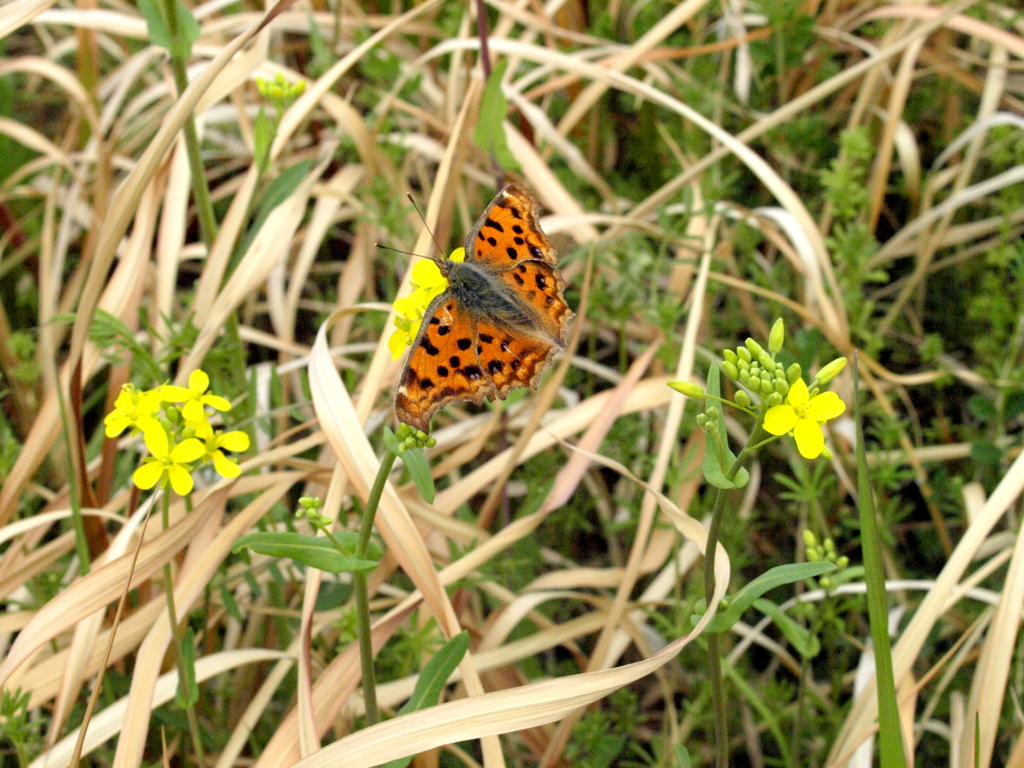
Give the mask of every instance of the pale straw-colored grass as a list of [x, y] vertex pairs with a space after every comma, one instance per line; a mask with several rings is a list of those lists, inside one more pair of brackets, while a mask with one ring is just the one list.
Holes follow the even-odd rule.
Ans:
[[[0, 686], [24, 688], [48, 729], [32, 768], [67, 767], [78, 735], [66, 722], [104, 669], [131, 670], [130, 690], [93, 715], [83, 754], [127, 768], [155, 760], [161, 732], [152, 712], [173, 699], [177, 677], [164, 663], [172, 638], [157, 572], [172, 562], [178, 615], [204, 608], [195, 672], [222, 720], [216, 766], [373, 766], [404, 755], [442, 750], [475, 739], [484, 765], [555, 764], [588, 706], [643, 679], [651, 732], [682, 739], [699, 762], [709, 754], [703, 728], [676, 710], [680, 678], [694, 701], [705, 661], [694, 640], [716, 609], [673, 637], [663, 631], [696, 578], [705, 541], [698, 465], [704, 441], [668, 379], [702, 381], [708, 356], [741, 340], [723, 337], [722, 306], [739, 306], [743, 325], [763, 334], [780, 311], [849, 357], [859, 340], [840, 285], [845, 268], [826, 246], [835, 212], [803, 194], [763, 138], [801, 115], [844, 107], [829, 118], [836, 130], [868, 126], [877, 144], [866, 182], [869, 223], [886, 219], [886, 196], [901, 183], [911, 207], [867, 267], [910, 266], [890, 286], [865, 286], [881, 307], [870, 330], [887, 339], [918, 312], [930, 279], [963, 264], [981, 264], [989, 249], [1024, 232], [1024, 212], [991, 215], [998, 193], [1024, 181], [1023, 168], [987, 164], [992, 128], [1021, 129], [1019, 76], [1024, 38], [1011, 4], [989, 4], [988, 22], [966, 14], [977, 0], [874, 6], [811, 2], [819, 42], [848, 65], [829, 78], [810, 79], [765, 113], [743, 106], [760, 86], [750, 47], [769, 35], [753, 3], [678, 2], [631, 44], [603, 39], [572, 19], [573, 6], [491, 2], [490, 56], [510, 60], [503, 87], [512, 109], [503, 129], [521, 176], [549, 210], [543, 226], [564, 245], [566, 279], [584, 290], [569, 349], [539, 391], [501, 413], [451, 408], [434, 424], [438, 446], [429, 453], [440, 490], [430, 506], [395, 471], [381, 501], [376, 527], [389, 552], [371, 581], [375, 648], [432, 620], [445, 637], [470, 628], [474, 641], [441, 705], [353, 732], [362, 705], [356, 644], [337, 649], [336, 611], [315, 610], [324, 575], [278, 563], [291, 582], [283, 604], [272, 601], [268, 560], [231, 561], [232, 543], [300, 492], [321, 495], [331, 513], [365, 499], [378, 465], [379, 434], [400, 369], [386, 346], [393, 316], [383, 283], [408, 290], [411, 266], [375, 249], [377, 241], [426, 255], [432, 237], [413, 215], [414, 242], [380, 229], [373, 184], [384, 179], [394, 200], [419, 189], [426, 223], [446, 247], [473, 222], [493, 191], [494, 167], [471, 143], [483, 90], [475, 16], [460, 4], [457, 34], [444, 38], [436, 23], [451, 1], [427, 0], [393, 16], [346, 4], [335, 61], [315, 80], [306, 77], [287, 48], [308, 50], [309, 18], [332, 41], [334, 14], [297, 5], [225, 14], [222, 3], [201, 4], [189, 88], [176, 98], [162, 53], [146, 43], [146, 24], [124, 3], [72, 8], [43, 0], [16, 0], [0, 8], [0, 38], [33, 52], [0, 61], [0, 77], [15, 78], [62, 104], [58, 126], [0, 115], [0, 132], [39, 154], [0, 185], [0, 205], [41, 211], [13, 224], [31, 236], [3, 235], [0, 275], [36, 281], [39, 379], [29, 384], [12, 378], [11, 308], [0, 308], [0, 366], [22, 446], [0, 490], [0, 597]], [[931, 499], [935, 467], [957, 471], [972, 452], [967, 439], [928, 443], [911, 421], [915, 402], [948, 375], [973, 392], [991, 394], [997, 384], [950, 355], [908, 370], [861, 352], [865, 394], [899, 426], [899, 453], [875, 451], [872, 463], [909, 465], [946, 551], [945, 562], [924, 578], [906, 581], [896, 552], [889, 587], [912, 616], [897, 627], [893, 656], [908, 751], [943, 742], [951, 764], [972, 765], [976, 721], [983, 765], [1020, 764], [1024, 740], [1003, 732], [1024, 598], [1024, 547], [1018, 529], [1024, 458], [1006, 437], [1007, 461], [987, 496], [979, 483], [962, 487], [963, 525]], [[258, 442], [236, 482], [202, 478], [191, 513], [176, 499], [166, 532], [150, 520], [134, 568], [131, 564], [147, 507], [132, 508], [127, 478], [111, 474], [118, 451], [139, 452], [139, 440], [125, 439], [86, 459], [76, 456], [98, 426], [73, 414], [66, 437], [57, 392], [117, 389], [130, 375], [88, 340], [98, 307], [122, 320], [154, 352], [161, 346], [137, 321], [140, 307], [159, 335], [192, 321], [197, 337], [169, 377], [181, 384], [220, 342], [233, 318], [252, 358]], [[545, 549], [546, 566], [516, 593], [490, 567], [584, 496], [610, 520], [628, 506], [634, 537], [610, 542], [605, 561]], [[628, 323], [605, 326], [593, 296], [616, 289], [618, 275], [599, 255], [619, 248], [626, 233], [641, 233], [671, 255], [657, 288], [687, 309], [670, 339], [638, 308]], [[661, 148], [678, 166], [636, 200], [624, 199], [600, 127], [610, 97], [655, 106]], [[306, 89], [283, 115], [269, 156], [275, 173], [305, 158], [312, 168], [242, 253], [238, 252], [265, 182], [251, 161], [257, 78], [279, 74]], [[877, 714], [868, 656], [835, 697], [851, 696], [839, 732], [822, 734], [830, 766], [868, 765]], [[977, 97], [929, 166], [908, 107], [930, 78], [946, 78]], [[197, 241], [182, 125], [195, 113], [215, 200], [222, 201], [219, 232], [209, 251]], [[86, 576], [71, 558], [69, 478], [84, 472], [93, 482], [82, 511], [111, 531]], [[803, 664], [766, 621], [737, 624], [727, 662], [742, 671], [753, 643], [796, 680]], [[685, 99], [689, 62], [708, 55], [719, 63], [723, 90], [711, 116]], [[764, 260], [790, 277], [791, 295], [734, 260], [734, 231], [744, 225], [761, 233]], [[710, 199], [702, 179], [727, 161], [757, 190], [756, 199]], [[518, 474], [544, 460], [552, 485], [530, 514], [516, 515]], [[732, 522], [760, 520], [773, 466], [755, 465]], [[616, 427], [626, 419], [646, 425], [648, 464], [617, 461]], [[107, 57], [94, 90], [70, 62], [79, 45], [93, 45]], [[572, 657], [574, 674], [537, 680], [524, 671], [559, 650]], [[395, 82], [366, 81], [362, 68], [383, 50], [401, 63]], [[381, 685], [380, 703], [396, 710], [412, 692], [415, 674]], [[138, 601], [120, 622], [108, 657], [111, 607], [130, 584]], [[28, 588], [43, 573], [57, 574], [61, 588], [43, 605], [33, 603]], [[850, 489], [848, 446], [837, 440], [832, 469], [840, 487]], [[755, 714], [744, 713], [750, 760], [763, 760]], [[700, 157], [669, 126], [702, 131], [709, 149]], [[590, 337], [613, 351], [621, 339], [626, 359], [588, 359]], [[730, 552], [719, 551], [717, 602], [730, 583]], [[275, 615], [297, 629], [286, 645], [267, 635]], [[645, 4], [611, 3], [614, 24], [627, 23]], [[679, 49], [670, 39], [681, 30], [704, 31], [699, 45]], [[272, 369], [279, 377], [288, 417], [272, 408]], [[658, 214], [686, 218], [682, 235], [668, 235]], [[247, 621], [239, 623], [219, 598], [227, 589]], [[343, 263], [324, 260], [327, 245], [345, 245]], [[955, 643], [940, 654], [929, 640], [936, 632]], [[330, 283], [338, 311], [321, 298]], [[587, 376], [600, 387], [571, 389]], [[808, 589], [802, 602], [828, 598]]]

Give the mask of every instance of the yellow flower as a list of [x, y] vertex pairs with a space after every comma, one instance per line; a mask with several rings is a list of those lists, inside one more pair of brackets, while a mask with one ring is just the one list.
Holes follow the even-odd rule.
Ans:
[[221, 449], [236, 452], [241, 452], [247, 450], [250, 443], [248, 435], [242, 431], [225, 432], [212, 430], [203, 437], [205, 444], [205, 453], [204, 460], [212, 461], [215, 469], [222, 477], [229, 478], [238, 477], [241, 473], [237, 461], [226, 456]]
[[144, 459], [144, 463], [133, 473], [133, 483], [142, 490], [149, 490], [158, 484], [168, 481], [175, 492], [183, 496], [191, 492], [194, 486], [190, 472], [192, 468], [191, 463], [203, 457], [206, 450], [201, 440], [191, 438], [172, 446], [166, 431], [160, 425], [144, 430], [144, 439], [151, 456]]
[[[424, 258], [414, 264], [411, 279], [414, 289], [412, 293], [394, 302], [395, 315], [394, 322], [397, 327], [390, 337], [388, 343], [393, 359], [397, 360], [403, 354], [405, 347], [413, 344], [418, 334], [423, 315], [432, 300], [447, 289], [448, 281], [434, 261]], [[449, 256], [449, 261], [460, 262], [465, 261], [465, 248], [458, 248]]]
[[208, 405], [219, 411], [230, 411], [231, 405], [227, 399], [211, 394], [205, 394], [210, 382], [209, 377], [204, 371], [197, 369], [190, 374], [188, 388], [170, 385], [163, 385], [159, 391], [161, 399], [168, 402], [183, 403], [182, 410], [182, 416], [187, 421], [198, 421], [205, 418], [204, 406]]
[[842, 414], [845, 410], [845, 405], [834, 392], [823, 392], [811, 398], [806, 385], [802, 379], [798, 379], [790, 388], [785, 403], [768, 409], [763, 426], [766, 431], [773, 435], [779, 436], [792, 433], [796, 441], [799, 452], [805, 458], [814, 459], [824, 452], [824, 437], [821, 424]]
[[104, 420], [106, 436], [112, 438], [118, 436], [128, 427], [138, 428], [144, 432], [147, 428], [160, 427], [154, 415], [159, 408], [161, 398], [156, 390], [146, 391], [139, 391], [130, 383], [124, 385], [115, 401], [115, 410], [106, 416]]

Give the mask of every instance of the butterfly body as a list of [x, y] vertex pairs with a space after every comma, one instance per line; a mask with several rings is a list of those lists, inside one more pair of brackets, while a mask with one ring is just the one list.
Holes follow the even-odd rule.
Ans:
[[568, 321], [574, 316], [563, 295], [564, 282], [556, 266], [557, 254], [538, 224], [539, 201], [523, 186], [510, 183], [495, 197], [466, 239], [466, 262], [443, 261], [438, 265], [449, 283], [446, 291], [435, 298], [425, 312], [396, 392], [395, 409], [399, 420], [425, 432], [434, 413], [449, 403], [465, 401], [481, 404], [485, 397], [503, 399], [517, 387], [534, 387], [556, 352], [565, 347]]

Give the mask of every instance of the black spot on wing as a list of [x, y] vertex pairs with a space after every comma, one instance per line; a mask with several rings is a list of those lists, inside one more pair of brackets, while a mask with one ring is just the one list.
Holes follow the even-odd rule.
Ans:
[[484, 333], [480, 333], [479, 338], [484, 344], [489, 344], [493, 342], [493, 336]]
[[509, 246], [505, 249], [507, 254], [512, 260], [516, 260], [518, 257], [518, 253], [514, 247]]
[[443, 366], [438, 366], [437, 371], [438, 376], [444, 378], [448, 377], [449, 373], [449, 369], [445, 366], [441, 365]]
[[468, 380], [472, 381], [480, 379], [482, 376], [482, 371], [480, 367], [475, 365], [465, 366], [462, 372]]
[[438, 334], [442, 336], [447, 335], [450, 331], [450, 326], [445, 325], [438, 328]]
[[419, 385], [422, 389], [428, 390], [434, 388], [434, 382], [428, 378], [424, 378], [420, 380]]
[[449, 360], [449, 365], [453, 368], [458, 369], [461, 364], [460, 358], [456, 356], [452, 356]]
[[544, 290], [547, 284], [546, 277], [542, 274], [537, 274], [535, 278], [536, 284], [539, 290]]
[[428, 355], [435, 356], [439, 353], [439, 349], [432, 344], [429, 339], [425, 334], [420, 342], [420, 346], [426, 351]]
[[496, 229], [500, 232], [504, 233], [504, 227], [499, 223], [490, 218], [487, 218], [484, 223], [485, 227]]
[[523, 234], [524, 230], [523, 229], [520, 225], [517, 224], [513, 225], [512, 230], [515, 234], [519, 235]]
[[462, 338], [457, 340], [457, 345], [460, 350], [464, 351], [468, 350], [471, 346], [472, 342], [469, 338]]
[[491, 360], [488, 364], [488, 368], [489, 372], [493, 375], [499, 373], [503, 370], [504, 366], [503, 362], [499, 360]]
[[517, 284], [521, 286], [525, 283], [524, 279], [517, 273], [513, 273], [512, 277]]
[[529, 244], [528, 249], [532, 256], [536, 259], [543, 260], [543, 252], [537, 246], [533, 244]]

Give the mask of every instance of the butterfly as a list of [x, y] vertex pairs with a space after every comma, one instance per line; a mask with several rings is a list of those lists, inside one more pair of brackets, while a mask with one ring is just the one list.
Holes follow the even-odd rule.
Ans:
[[395, 393], [395, 410], [398, 420], [427, 433], [433, 414], [448, 404], [465, 401], [481, 404], [485, 397], [504, 399], [513, 388], [534, 387], [556, 353], [565, 347], [568, 321], [575, 315], [562, 295], [565, 283], [557, 267], [557, 253], [538, 223], [540, 204], [534, 194], [520, 184], [512, 183], [503, 188], [488, 206], [467, 237], [465, 261], [435, 260], [449, 286], [428, 305]]

